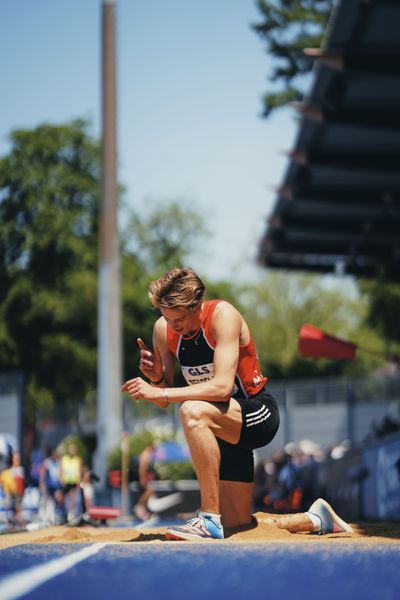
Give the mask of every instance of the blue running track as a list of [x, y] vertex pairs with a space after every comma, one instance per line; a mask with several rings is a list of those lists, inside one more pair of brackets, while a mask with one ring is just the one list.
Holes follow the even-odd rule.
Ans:
[[[67, 600], [93, 599], [100, 600], [121, 600], [134, 598], [144, 600], [211, 600], [215, 599], [278, 600], [301, 598], [310, 600], [400, 600], [400, 544], [365, 547], [349, 546], [335, 541], [331, 545], [316, 543], [309, 547], [266, 544], [245, 545], [232, 543], [217, 543], [196, 544], [187, 542], [104, 544], [22, 545], [0, 551], [0, 600], [16, 598]], [[35, 588], [34, 581], [39, 572], [41, 582]], [[15, 590], [17, 586], [28, 586], [22, 593]], [[53, 575], [51, 571], [55, 564], [60, 571]], [[65, 562], [79, 560], [72, 566], [65, 566]], [[94, 551], [89, 557], [84, 554]]]

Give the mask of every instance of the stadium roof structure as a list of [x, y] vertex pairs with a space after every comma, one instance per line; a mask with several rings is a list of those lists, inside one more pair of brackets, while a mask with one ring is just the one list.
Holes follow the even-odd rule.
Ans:
[[320, 272], [344, 272], [359, 277], [377, 277], [383, 269], [387, 280], [400, 281], [400, 0], [341, 0], [333, 10], [321, 49], [305, 51], [315, 58], [311, 90], [302, 103], [296, 105], [301, 115], [296, 141], [289, 155], [289, 163], [259, 248], [259, 259], [262, 265], [274, 268]]

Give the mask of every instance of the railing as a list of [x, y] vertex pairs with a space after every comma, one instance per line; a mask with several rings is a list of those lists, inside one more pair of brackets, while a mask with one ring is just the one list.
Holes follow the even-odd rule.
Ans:
[[290, 441], [298, 442], [305, 438], [309, 438], [325, 447], [345, 439], [354, 444], [372, 438], [378, 434], [386, 419], [400, 427], [400, 377], [356, 376], [358, 377], [340, 377], [318, 378], [277, 382], [269, 384], [269, 390], [276, 399], [280, 407], [281, 417], [281, 425], [279, 433], [274, 442], [276, 446], [283, 445]]
[[[288, 442], [309, 438], [325, 446], [344, 439], [357, 442], [371, 436], [385, 416], [398, 421], [400, 416], [400, 377], [357, 376], [355, 377], [331, 377], [268, 382], [268, 389], [277, 400], [281, 415], [281, 426], [275, 441], [272, 445], [281, 446]], [[123, 428], [133, 433], [147, 428], [163, 435], [171, 434], [179, 429], [179, 405], [171, 405], [167, 410], [158, 408], [149, 403], [133, 402], [126, 398], [124, 401]], [[71, 410], [71, 414], [53, 414], [54, 425], [58, 424], [58, 432], [91, 433], [96, 432], [95, 408], [82, 406]], [[42, 428], [39, 414], [37, 422], [40, 434]]]
[[347, 377], [332, 377], [290, 380], [268, 383], [268, 388], [281, 405], [291, 404], [302, 405], [313, 405], [328, 404], [352, 401], [353, 402], [388, 402], [400, 400], [400, 373], [398, 377], [359, 376]]

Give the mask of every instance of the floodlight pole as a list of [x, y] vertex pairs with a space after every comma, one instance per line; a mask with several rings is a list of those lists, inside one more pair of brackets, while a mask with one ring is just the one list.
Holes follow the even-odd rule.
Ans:
[[97, 391], [97, 449], [95, 463], [95, 469], [101, 480], [102, 487], [106, 484], [107, 458], [110, 451], [120, 444], [122, 429], [122, 397], [121, 393], [122, 363], [120, 288], [120, 269], [117, 215], [117, 163], [116, 118], [115, 17], [115, 0], [103, 0], [102, 5], [102, 182], [99, 222], [98, 334]]

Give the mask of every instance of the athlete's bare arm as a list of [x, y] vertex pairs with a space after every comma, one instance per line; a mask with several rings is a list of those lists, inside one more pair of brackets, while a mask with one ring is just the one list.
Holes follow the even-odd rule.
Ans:
[[214, 354], [214, 376], [212, 380], [187, 387], [168, 389], [168, 401], [173, 402], [181, 402], [185, 400], [196, 399], [214, 402], [223, 402], [228, 400], [231, 396], [239, 355], [240, 334], [243, 321], [241, 315], [233, 306], [226, 302], [221, 302], [215, 310], [212, 322], [213, 333], [216, 343]]
[[174, 367], [174, 358], [167, 346], [167, 325], [163, 316], [155, 323], [153, 339], [154, 348], [160, 353], [164, 367], [165, 385], [151, 386], [140, 378], [131, 379], [124, 384], [122, 391], [128, 392], [133, 399], [140, 399], [157, 403], [165, 406], [166, 393], [169, 402], [182, 402], [186, 400], [204, 400], [210, 402], [227, 402], [231, 396], [239, 355], [239, 349], [244, 321], [240, 314], [233, 306], [226, 302], [222, 302], [216, 307], [212, 321], [212, 329], [216, 344], [214, 352], [214, 377], [209, 381], [186, 387], [172, 387]]
[[174, 379], [175, 356], [169, 351], [167, 343], [167, 324], [164, 318], [160, 317], [156, 322], [153, 329], [153, 347], [159, 351], [163, 365], [164, 371], [164, 384], [169, 387], [172, 387]]

